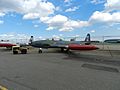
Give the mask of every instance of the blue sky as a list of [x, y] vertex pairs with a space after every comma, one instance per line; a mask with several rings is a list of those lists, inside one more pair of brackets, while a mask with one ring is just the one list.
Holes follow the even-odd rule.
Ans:
[[89, 33], [94, 36], [106, 36], [110, 35], [112, 36], [116, 36], [120, 35], [120, 0], [0, 0], [0, 38], [14, 39], [17, 38], [28, 38], [32, 35], [38, 38], [42, 38], [61, 37], [65, 37], [80, 36], [82, 37]]

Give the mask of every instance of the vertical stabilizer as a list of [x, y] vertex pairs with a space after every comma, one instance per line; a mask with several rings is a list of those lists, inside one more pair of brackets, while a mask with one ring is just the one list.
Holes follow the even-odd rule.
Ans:
[[85, 39], [85, 45], [89, 45], [91, 42], [90, 38], [90, 34], [88, 33]]
[[31, 36], [29, 42], [30, 45], [33, 41], [34, 40], [33, 36]]

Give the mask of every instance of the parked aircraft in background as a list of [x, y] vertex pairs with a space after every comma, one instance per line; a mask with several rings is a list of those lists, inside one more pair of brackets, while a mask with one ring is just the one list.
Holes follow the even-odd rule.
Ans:
[[0, 47], [6, 47], [8, 49], [12, 49], [12, 46], [16, 46], [16, 44], [14, 44], [8, 41], [1, 40], [0, 43]]
[[30, 43], [29, 44], [34, 47], [39, 48], [40, 48], [39, 51], [39, 53], [42, 53], [42, 48], [47, 48], [45, 49], [52, 48], [60, 48], [62, 52], [63, 51], [76, 50], [95, 50], [99, 48], [93, 45], [90, 45], [90, 34], [87, 34], [86, 38], [85, 39], [85, 43], [84, 44], [80, 44], [80, 41], [76, 41], [71, 39], [71, 41], [56, 40], [53, 39], [51, 40], [46, 39], [48, 40], [40, 40], [36, 41], [32, 40], [34, 39], [32, 35], [29, 41]]
[[120, 43], [120, 39], [108, 39], [103, 42], [110, 43]]

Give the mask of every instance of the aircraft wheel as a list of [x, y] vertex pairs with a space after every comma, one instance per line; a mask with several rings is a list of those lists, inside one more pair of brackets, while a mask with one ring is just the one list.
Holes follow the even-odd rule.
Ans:
[[42, 50], [39, 50], [38, 53], [42, 53]]
[[64, 52], [64, 48], [61, 48], [61, 52]]
[[42, 48], [39, 48], [39, 49], [38, 53], [42, 53]]
[[18, 54], [18, 51], [13, 51], [13, 54]]
[[67, 49], [64, 51], [68, 53], [69, 51], [69, 49]]
[[5, 47], [9, 50], [12, 50], [12, 47]]
[[22, 49], [21, 52], [21, 54], [27, 54], [27, 49]]

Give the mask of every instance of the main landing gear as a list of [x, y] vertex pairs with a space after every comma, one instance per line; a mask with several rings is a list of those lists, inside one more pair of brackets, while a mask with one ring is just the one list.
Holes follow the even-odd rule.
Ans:
[[69, 49], [67, 48], [61, 48], [61, 52], [63, 52], [68, 53], [69, 51]]
[[42, 53], [42, 48], [39, 48], [38, 53]]

